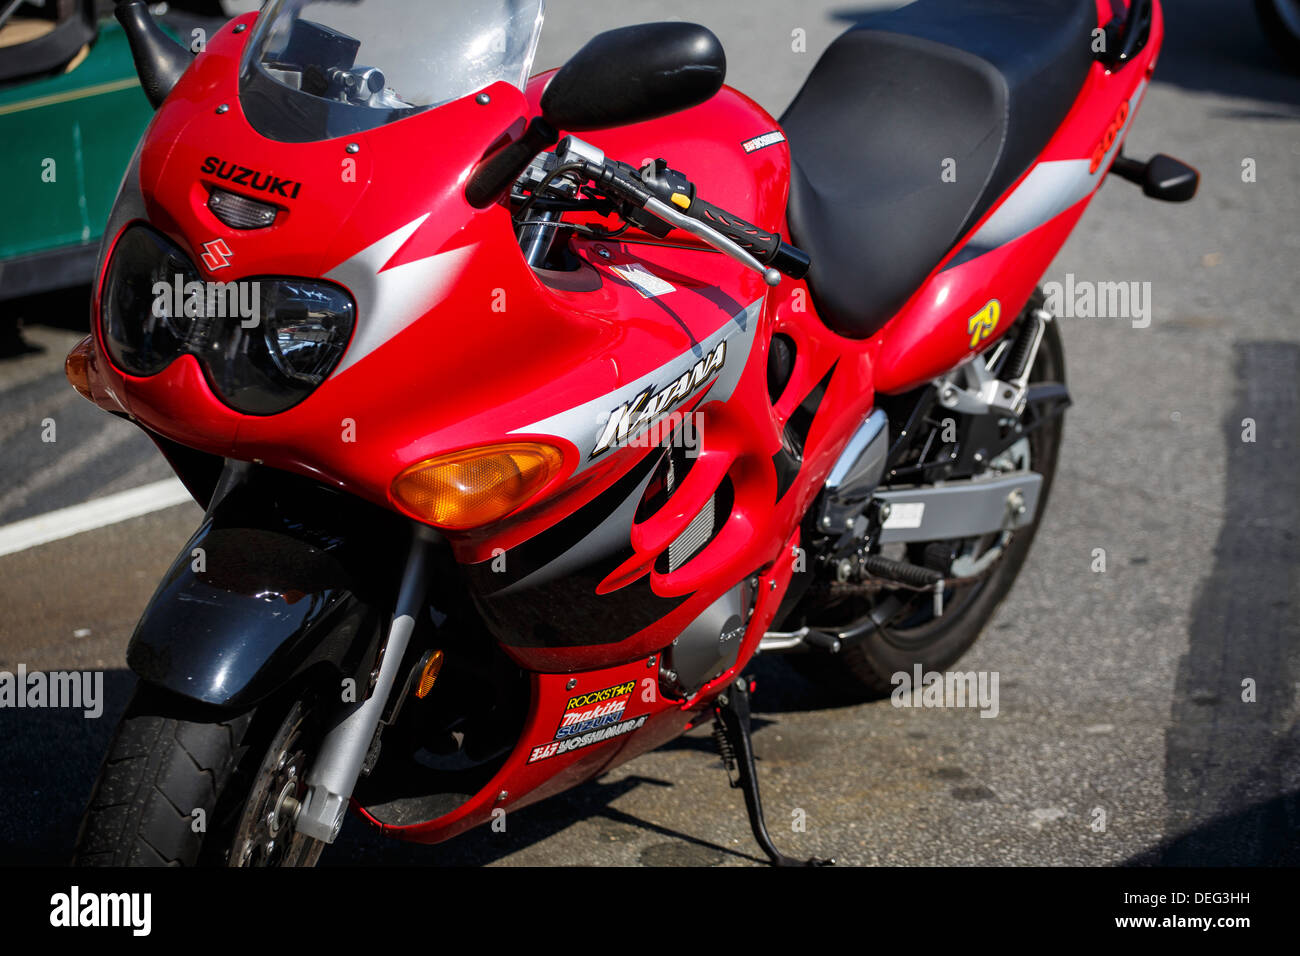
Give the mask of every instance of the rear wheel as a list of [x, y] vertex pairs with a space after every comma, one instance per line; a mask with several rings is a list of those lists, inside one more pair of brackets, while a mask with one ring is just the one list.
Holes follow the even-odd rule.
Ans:
[[[892, 677], [902, 671], [910, 675], [917, 664], [925, 671], [942, 671], [960, 658], [973, 644], [1012, 585], [1022, 567], [1046, 508], [1056, 467], [1064, 417], [1058, 414], [989, 462], [988, 471], [1009, 471], [1031, 468], [1044, 477], [1033, 523], [1014, 531], [1006, 542], [997, 534], [951, 542], [927, 542], [897, 547], [900, 553], [885, 552], [886, 556], [933, 567], [936, 549], [955, 555], [950, 576], [969, 578], [969, 582], [945, 590], [942, 615], [935, 615], [933, 593], [891, 588], [879, 590], [869, 603], [869, 613], [880, 623], [859, 636], [844, 642], [841, 652], [833, 657], [807, 655], [798, 659], [820, 677], [826, 677], [873, 696], [887, 696], [896, 685]], [[1064, 351], [1055, 321], [1048, 321], [1029, 381], [1065, 383]]]
[[73, 862], [85, 866], [313, 866], [326, 845], [293, 831], [293, 813], [304, 794], [306, 766], [320, 738], [320, 723], [308, 699], [264, 703], [252, 711], [234, 716], [212, 713], [143, 684], [138, 687], [114, 737], [82, 821]]

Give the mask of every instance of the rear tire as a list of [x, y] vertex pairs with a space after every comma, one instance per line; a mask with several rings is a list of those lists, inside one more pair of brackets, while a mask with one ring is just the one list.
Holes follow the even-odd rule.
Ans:
[[[942, 671], [957, 661], [974, 643], [1013, 584], [1024, 562], [1046, 509], [1057, 463], [1064, 418], [1059, 416], [1029, 435], [1031, 467], [1044, 476], [1034, 522], [1016, 531], [988, 577], [972, 586], [975, 590], [963, 595], [959, 588], [952, 595], [942, 617], [927, 622], [906, 639], [887, 628], [877, 628], [860, 637], [844, 643], [841, 652], [833, 656], [808, 655], [798, 658], [804, 669], [822, 678], [827, 678], [851, 694], [876, 698], [889, 696], [896, 684], [892, 676], [902, 671], [910, 675], [917, 664], [925, 671]], [[1065, 382], [1064, 351], [1055, 319], [1046, 323], [1044, 337], [1030, 375], [1031, 381]]]
[[[296, 699], [286, 708], [271, 701], [240, 715], [217, 714], [141, 683], [117, 729], [84, 814], [72, 863], [79, 866], [314, 865], [325, 845], [293, 832], [290, 823], [277, 851], [260, 855], [244, 851], [259, 823], [268, 827], [266, 793], [273, 790], [272, 801], [295, 784], [277, 779], [278, 764], [289, 734], [306, 726], [309, 709]], [[301, 797], [305, 767], [300, 759], [296, 777], [296, 797]]]

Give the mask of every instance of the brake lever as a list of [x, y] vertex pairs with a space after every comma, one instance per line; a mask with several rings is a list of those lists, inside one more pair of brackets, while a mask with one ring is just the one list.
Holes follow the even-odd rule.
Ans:
[[654, 196], [640, 184], [633, 180], [625, 179], [620, 173], [603, 162], [597, 163], [587, 159], [585, 172], [595, 183], [608, 187], [612, 187], [634, 204], [674, 226], [695, 236], [708, 245], [762, 276], [766, 284], [774, 287], [781, 282], [781, 273], [773, 268], [766, 267], [737, 244], [722, 235], [705, 223], [687, 216]]
[[680, 229], [689, 232], [719, 251], [762, 276], [767, 285], [774, 287], [781, 282], [781, 273], [774, 268], [766, 267], [738, 245], [704, 223], [685, 215], [652, 195], [641, 207]]

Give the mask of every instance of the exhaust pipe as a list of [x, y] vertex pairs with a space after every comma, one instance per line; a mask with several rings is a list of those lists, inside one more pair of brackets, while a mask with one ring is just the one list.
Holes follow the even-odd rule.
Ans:
[[134, 63], [143, 89], [154, 109], [158, 108], [193, 60], [191, 54], [182, 46], [171, 39], [152, 18], [145, 0], [118, 0], [114, 14], [124, 28], [132, 52]]

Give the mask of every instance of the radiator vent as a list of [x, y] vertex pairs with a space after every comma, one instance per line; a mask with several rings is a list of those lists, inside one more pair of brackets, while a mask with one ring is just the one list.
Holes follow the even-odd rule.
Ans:
[[[726, 476], [681, 533], [657, 557], [653, 565], [659, 574], [673, 573], [687, 563], [718, 535], [730, 515], [734, 500], [734, 494], [730, 479]], [[656, 467], [636, 512], [634, 521], [643, 522], [663, 508], [686, 479], [694, 464], [696, 458], [674, 437]]]
[[715, 524], [716, 495], [713, 495], [679, 537], [670, 544], [668, 551], [668, 567], [670, 572], [675, 571], [698, 552], [713, 536]]
[[[660, 573], [672, 573], [687, 563], [717, 536], [730, 515], [734, 501], [734, 493], [729, 477], [724, 477], [723, 481], [684, 530], [659, 557], [656, 563], [656, 570]], [[680, 479], [685, 462], [676, 460], [670, 453], [665, 483], [666, 496], [670, 497]]]

